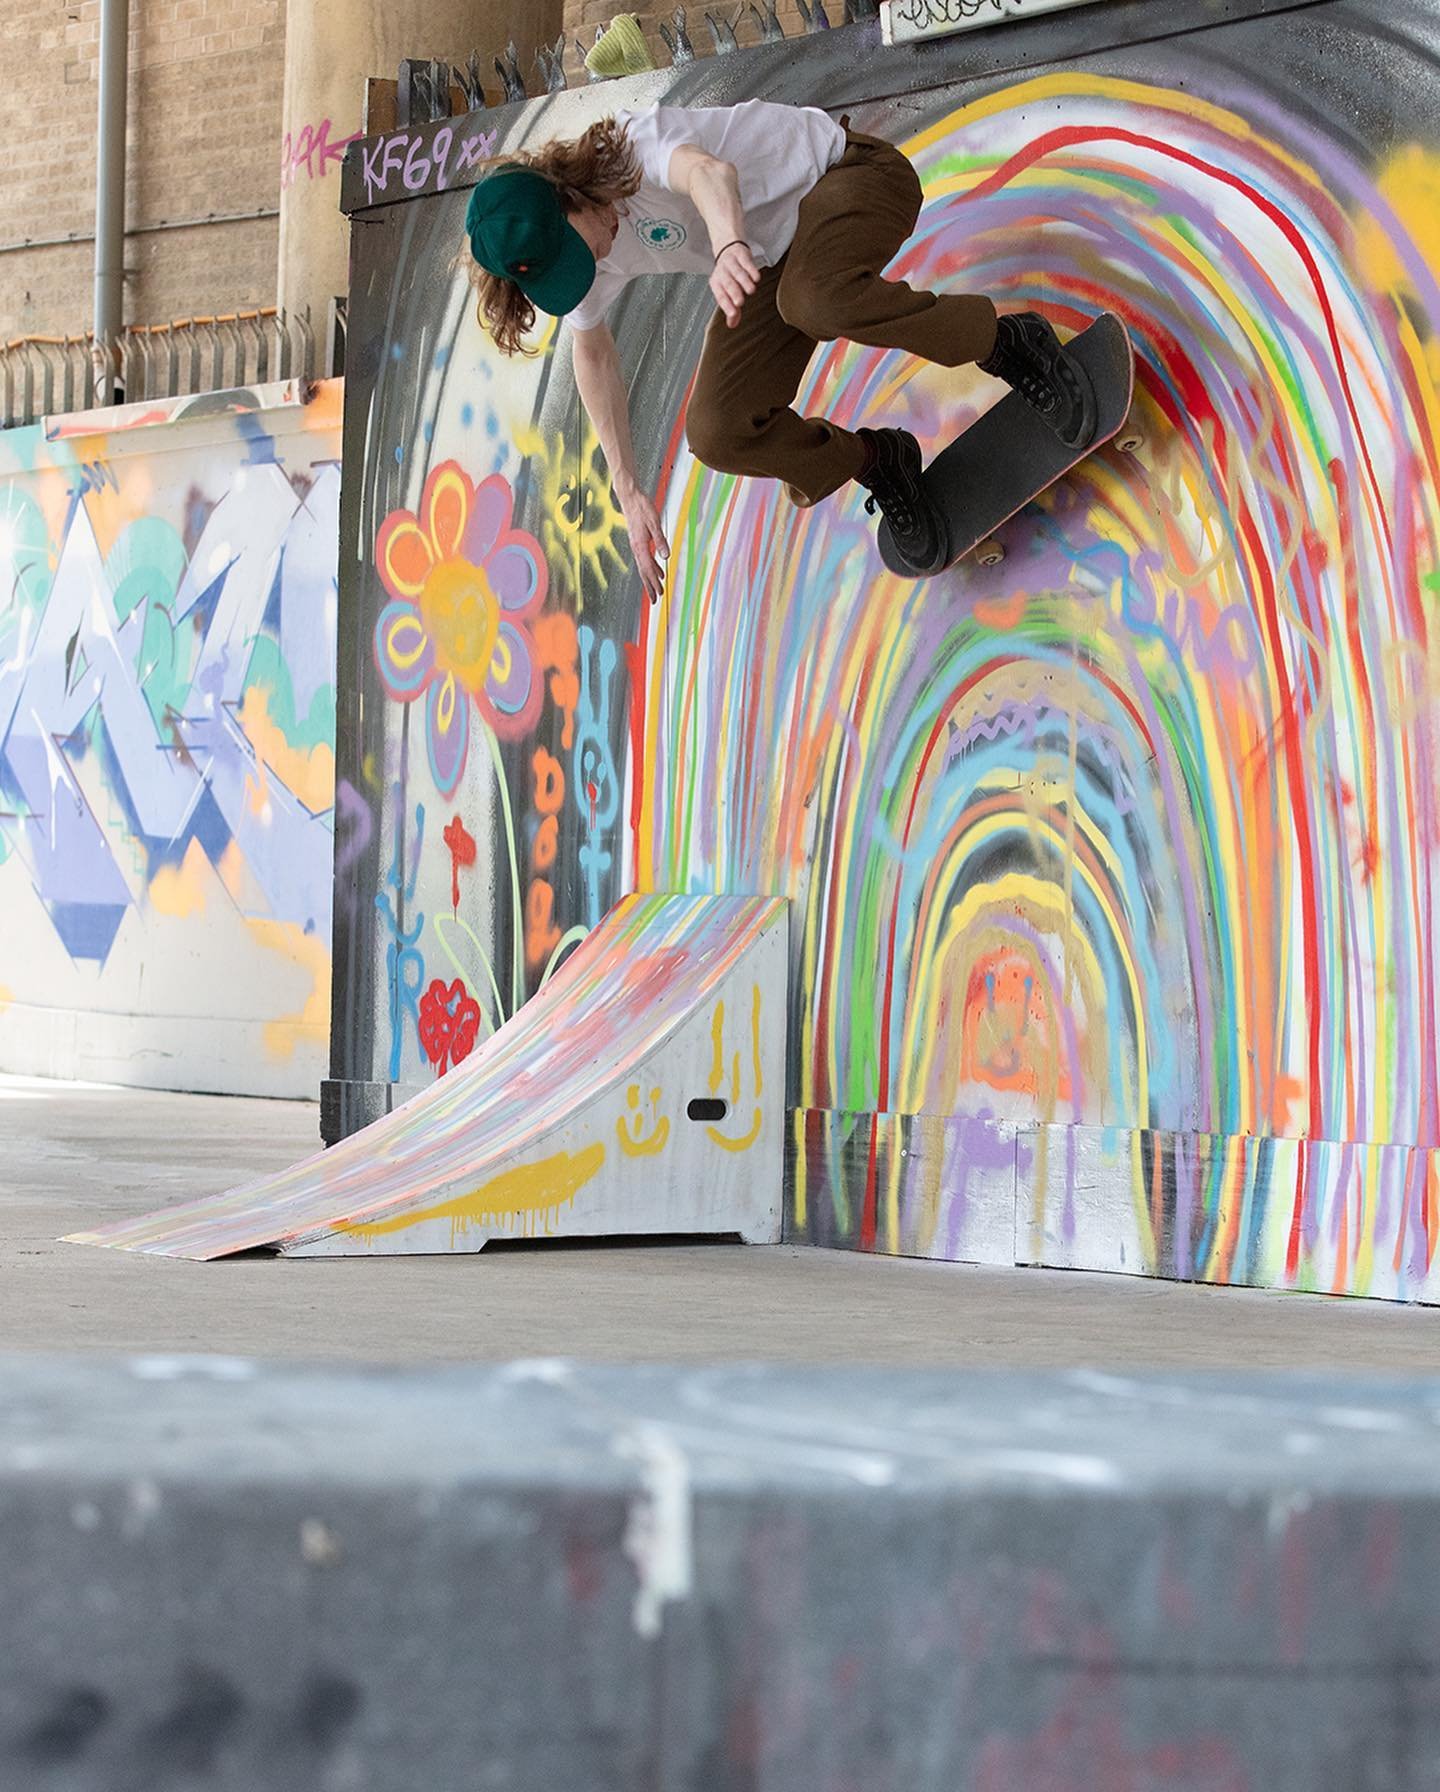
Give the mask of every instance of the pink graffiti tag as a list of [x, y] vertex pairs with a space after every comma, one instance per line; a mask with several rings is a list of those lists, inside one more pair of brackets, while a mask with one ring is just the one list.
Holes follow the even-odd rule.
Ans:
[[453, 177], [487, 160], [494, 152], [498, 137], [498, 129], [483, 130], [460, 137], [454, 127], [445, 124], [428, 139], [421, 131], [399, 131], [382, 136], [362, 152], [362, 170], [368, 202], [385, 193], [392, 175], [397, 175], [405, 191], [413, 193], [425, 188], [433, 172], [436, 190], [444, 191]]
[[332, 166], [343, 161], [345, 148], [364, 134], [359, 129], [342, 138], [331, 140], [331, 120], [327, 118], [317, 126], [306, 124], [296, 133], [286, 132], [282, 141], [281, 175], [282, 190], [291, 186], [303, 170], [306, 179], [325, 178]]

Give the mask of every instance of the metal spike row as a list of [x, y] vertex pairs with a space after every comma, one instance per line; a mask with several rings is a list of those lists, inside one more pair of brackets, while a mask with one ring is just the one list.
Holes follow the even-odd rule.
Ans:
[[731, 54], [739, 48], [734, 26], [742, 14], [738, 10], [733, 21], [728, 21], [708, 11], [705, 16], [717, 54]]
[[684, 7], [678, 7], [673, 15], [674, 32], [662, 21], [659, 25], [660, 35], [671, 55], [672, 63], [678, 66], [695, 60], [693, 45], [688, 35], [686, 14]]
[[447, 61], [432, 60], [430, 64], [430, 75], [432, 94], [432, 119], [449, 118], [452, 114], [450, 68]]
[[403, 59], [399, 65], [396, 99], [397, 123], [405, 129], [451, 116], [450, 69], [447, 63], [422, 59]]
[[513, 40], [507, 45], [505, 62], [498, 57], [494, 58], [494, 66], [500, 77], [507, 102], [523, 101], [529, 96], [519, 67], [518, 52]]
[[[752, 0], [738, 7], [730, 21], [707, 11], [705, 17], [717, 54], [729, 54], [740, 48], [735, 29], [747, 13], [753, 19], [762, 42], [787, 41], [787, 35], [778, 14], [778, 0], [764, 0], [764, 10]], [[695, 61], [695, 49], [689, 36], [686, 9], [676, 7], [672, 27], [661, 21], [657, 28], [675, 66]], [[541, 45], [535, 58], [545, 92], [564, 91], [569, 83], [563, 65], [566, 43], [563, 33], [550, 48]], [[464, 70], [456, 67], [449, 72], [463, 93], [470, 111], [488, 108], [480, 79], [480, 53], [472, 50]], [[507, 45], [506, 60], [494, 59], [507, 102], [525, 100], [528, 96], [514, 41]], [[795, 0], [807, 34], [833, 28], [823, 0]], [[878, 15], [878, 0], [843, 0], [843, 17], [846, 25]], [[574, 48], [583, 64], [588, 48], [580, 38], [573, 39]], [[438, 98], [424, 91], [422, 78], [421, 105], [433, 105]], [[588, 79], [592, 82], [606, 78], [587, 68]], [[594, 30], [597, 42], [607, 26], [602, 22]], [[448, 112], [425, 112], [427, 117], [444, 117]]]
[[758, 6], [752, 3], [747, 9], [753, 17], [760, 32], [763, 42], [785, 41], [786, 34], [778, 16], [777, 7], [777, 0], [766, 0], [766, 10], [763, 15]]
[[415, 59], [402, 58], [398, 66], [396, 93], [396, 123], [399, 128], [407, 129], [411, 127], [418, 111], [417, 72], [419, 65]]
[[487, 109], [487, 105], [481, 81], [479, 52], [472, 50], [468, 58], [465, 68], [454, 67], [451, 71], [452, 78], [464, 95], [468, 111]]
[[564, 91], [567, 86], [567, 78], [563, 64], [565, 38], [562, 32], [551, 48], [543, 45], [537, 50], [536, 63], [540, 73], [543, 87], [546, 92], [553, 93]]

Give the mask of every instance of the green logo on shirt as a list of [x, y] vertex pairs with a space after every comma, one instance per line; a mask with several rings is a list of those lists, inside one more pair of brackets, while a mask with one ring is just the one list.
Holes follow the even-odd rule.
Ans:
[[679, 248], [686, 241], [686, 230], [678, 221], [660, 218], [642, 218], [636, 220], [634, 227], [639, 238], [647, 247], [659, 250], [671, 250]]

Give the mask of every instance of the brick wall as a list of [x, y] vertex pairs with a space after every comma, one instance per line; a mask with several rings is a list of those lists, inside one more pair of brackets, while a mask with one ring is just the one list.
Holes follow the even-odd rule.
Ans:
[[[274, 215], [157, 231], [145, 227], [224, 214], [274, 213], [279, 201], [285, 17], [283, 0], [131, 0], [125, 321], [148, 323], [275, 302], [278, 223]], [[99, 0], [9, 0], [7, 73], [12, 90], [12, 114], [27, 126], [6, 139], [5, 209], [0, 222], [0, 341], [19, 334], [81, 332], [90, 322], [93, 269], [94, 176]], [[565, 33], [586, 43], [622, 7], [614, 0], [565, 0]], [[637, 7], [658, 65], [669, 60], [656, 25], [673, 17], [674, 5]], [[699, 56], [713, 51], [702, 5], [688, 7], [690, 37]], [[792, 36], [803, 30], [795, 0], [781, 0], [780, 18]], [[755, 17], [748, 11], [737, 29], [742, 45], [760, 40]], [[843, 0], [828, 0], [831, 15], [838, 23]], [[584, 79], [572, 49], [571, 82]]]
[[[279, 199], [284, 40], [284, 0], [132, 0], [131, 19], [124, 320], [142, 323], [274, 302], [278, 227], [274, 216], [149, 233], [143, 226], [234, 213], [275, 212]], [[0, 222], [0, 336], [83, 331], [90, 324], [93, 241], [15, 248], [27, 240], [93, 233], [99, 0], [10, 0], [6, 75], [12, 90], [11, 115], [25, 126], [6, 135], [5, 211]]]

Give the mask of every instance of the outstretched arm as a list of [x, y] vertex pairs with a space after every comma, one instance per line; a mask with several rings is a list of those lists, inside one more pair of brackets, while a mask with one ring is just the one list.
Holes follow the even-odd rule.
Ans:
[[637, 481], [628, 402], [617, 349], [609, 326], [602, 323], [591, 329], [573, 331], [573, 365], [579, 396], [599, 438], [610, 472], [615, 494], [625, 517], [632, 553], [646, 591], [654, 602], [663, 594], [663, 570], [659, 563], [668, 557], [669, 548], [656, 507]]
[[746, 297], [756, 289], [760, 275], [745, 237], [745, 222], [736, 167], [691, 145], [681, 145], [672, 152], [667, 183], [671, 189], [688, 197], [705, 222], [716, 261], [708, 283], [729, 327], [736, 326]]

